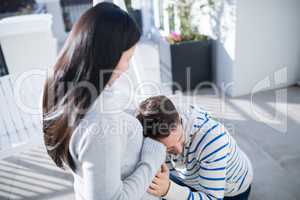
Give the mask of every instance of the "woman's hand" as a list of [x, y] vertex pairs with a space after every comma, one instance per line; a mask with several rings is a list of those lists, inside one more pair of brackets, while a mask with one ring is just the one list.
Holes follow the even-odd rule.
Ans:
[[165, 196], [168, 192], [170, 185], [169, 174], [169, 170], [166, 164], [164, 163], [161, 168], [161, 171], [158, 172], [150, 185], [147, 191], [149, 193], [155, 196], [160, 197]]

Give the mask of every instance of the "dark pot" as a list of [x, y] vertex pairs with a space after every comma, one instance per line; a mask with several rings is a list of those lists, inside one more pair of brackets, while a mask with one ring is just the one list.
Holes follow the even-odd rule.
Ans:
[[[176, 44], [168, 45], [160, 43], [160, 60], [161, 66], [162, 82], [169, 81], [175, 84], [172, 87], [173, 92], [176, 90], [189, 91], [195, 89], [200, 83], [208, 81], [212, 81], [212, 40], [208, 40], [204, 41], [189, 41]], [[168, 52], [164, 52], [162, 51], [170, 51]]]

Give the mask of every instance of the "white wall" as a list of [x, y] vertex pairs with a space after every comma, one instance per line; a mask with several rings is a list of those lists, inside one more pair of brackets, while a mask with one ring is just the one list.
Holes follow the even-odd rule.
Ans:
[[[250, 93], [253, 88], [261, 81], [266, 78], [270, 78], [271, 84], [267, 89], [275, 88], [293, 84], [299, 79], [300, 67], [300, 11], [300, 0], [266, 0], [262, 1], [258, 0], [239, 0], [237, 3], [236, 41], [236, 60], [233, 69], [233, 79], [234, 83], [232, 96], [236, 96]], [[284, 72], [279, 78], [283, 80], [287, 78], [284, 84], [278, 85], [273, 82], [275, 72], [286, 67], [286, 78]]]
[[[233, 89], [231, 85], [233, 81], [233, 69], [235, 64], [236, 54], [236, 4], [236, 0], [224, 0], [217, 4], [214, 10], [210, 16], [210, 32], [212, 33], [207, 32], [208, 28], [206, 30], [202, 30], [202, 32], [206, 32], [216, 40], [214, 43], [214, 51], [213, 56], [214, 54], [213, 62], [214, 60], [213, 68], [213, 79], [216, 84], [223, 90], [227, 93], [231, 95]], [[204, 27], [209, 27], [207, 26], [201, 26]]]
[[154, 27], [154, 3], [153, 1], [145, 0], [140, 0], [140, 4], [142, 12], [142, 13], [143, 33], [146, 34], [151, 32], [151, 31]]
[[199, 12], [199, 7], [200, 5], [196, 3], [192, 11], [193, 24], [197, 26], [199, 30], [202, 34], [207, 35], [213, 39], [214, 39], [213, 46], [213, 82], [222, 90], [226, 93], [230, 95], [232, 94], [233, 72], [236, 56], [236, 20], [237, 0], [222, 0], [218, 1], [215, 1], [216, 3], [214, 7], [208, 7], [204, 9]]
[[215, 81], [220, 88], [225, 88], [225, 92], [231, 96], [238, 96], [251, 93], [252, 90], [262, 83], [262, 81], [268, 79], [271, 83], [262, 89], [265, 90], [291, 85], [300, 80], [300, 7], [300, 0], [266, 0], [262, 1], [256, 0], [224, 0], [217, 8], [215, 12], [210, 18], [211, 26], [205, 26], [206, 22], [202, 20], [202, 32], [205, 32], [217, 39], [215, 43], [215, 67], [214, 71]]

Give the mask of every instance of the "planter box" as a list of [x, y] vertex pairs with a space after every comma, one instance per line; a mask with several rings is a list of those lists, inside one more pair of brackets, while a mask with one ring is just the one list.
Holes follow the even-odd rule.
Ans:
[[212, 80], [212, 40], [202, 41], [189, 41], [171, 45], [163, 39], [161, 39], [159, 47], [160, 55], [160, 64], [161, 78], [162, 84], [166, 84], [170, 85], [173, 92], [177, 90], [188, 91], [195, 89], [199, 83]]

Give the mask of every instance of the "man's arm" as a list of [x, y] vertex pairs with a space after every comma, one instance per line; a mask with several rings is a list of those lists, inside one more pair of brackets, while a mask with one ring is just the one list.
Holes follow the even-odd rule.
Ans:
[[186, 186], [182, 186], [172, 181], [171, 181], [169, 189], [167, 193], [164, 198], [168, 200], [180, 200], [184, 199], [191, 200], [196, 199], [211, 200], [224, 199], [224, 192], [226, 183], [225, 180], [226, 171], [226, 167], [220, 167], [221, 165], [224, 166], [226, 158], [217, 164], [210, 163], [198, 171], [198, 175], [195, 180], [195, 185], [188, 185], [193, 186], [198, 185], [199, 190], [193, 193], [190, 188]]
[[[191, 170], [189, 174], [195, 174], [186, 178], [190, 180], [193, 179], [191, 184], [186, 187], [177, 184], [172, 181], [167, 192], [162, 192], [159, 194], [162, 196], [166, 193], [168, 193], [163, 197], [169, 200], [194, 199], [194, 198], [206, 200], [216, 199], [220, 199], [224, 198], [225, 187], [226, 183], [225, 178], [226, 174], [226, 170], [228, 151], [228, 137], [226, 134], [224, 127], [220, 124], [216, 127], [215, 123], [208, 123], [213, 126], [203, 127], [203, 130], [206, 130], [204, 136], [201, 134], [195, 136], [193, 142], [189, 151], [193, 153], [189, 157], [190, 159], [194, 158], [197, 162], [191, 162], [190, 164], [187, 164], [187, 172], [196, 163], [196, 165], [193, 170]], [[193, 192], [188, 188], [190, 187], [199, 189], [197, 192]], [[165, 182], [169, 181], [169, 179], [166, 179]], [[208, 127], [214, 127], [214, 129]]]
[[[193, 192], [189, 187], [185, 186], [178, 185], [178, 184], [174, 182], [169, 180], [169, 178], [168, 178], [164, 180], [162, 179], [159, 181], [156, 180], [156, 183], [152, 182], [152, 188], [147, 190], [149, 193], [156, 196], [161, 197], [168, 200], [191, 200], [195, 199], [206, 200], [214, 200], [221, 199], [225, 196], [218, 198], [209, 193], [201, 191]], [[160, 183], [161, 184], [165, 184], [163, 185], [169, 184], [168, 190], [164, 190], [165, 187], [161, 187]], [[166, 183], [161, 183], [164, 182]]]

